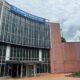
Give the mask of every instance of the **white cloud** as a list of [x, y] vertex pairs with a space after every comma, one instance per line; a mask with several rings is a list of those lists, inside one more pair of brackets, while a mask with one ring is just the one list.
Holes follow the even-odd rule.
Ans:
[[44, 17], [48, 19], [52, 22], [57, 22], [61, 23], [61, 26], [63, 30], [64, 36], [69, 42], [69, 40], [72, 41], [76, 41], [80, 38], [78, 38], [80, 34], [79, 35], [80, 29], [80, 21], [79, 23], [80, 19], [80, 0], [6, 0], [13, 4], [22, 9], [33, 14]]
[[80, 42], [80, 31], [78, 31], [74, 34], [76, 35], [72, 38], [70, 38], [66, 41], [70, 42], [73, 41], [71, 42], [76, 42], [74, 41], [79, 42]]

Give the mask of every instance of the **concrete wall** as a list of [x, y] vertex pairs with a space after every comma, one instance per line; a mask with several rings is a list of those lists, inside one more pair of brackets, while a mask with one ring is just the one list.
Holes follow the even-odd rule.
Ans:
[[51, 69], [51, 73], [57, 73], [72, 72], [76, 72], [80, 71], [80, 43], [75, 43], [77, 42], [73, 43], [72, 42], [70, 43], [66, 42], [68, 43], [62, 43], [61, 41], [60, 26], [58, 23], [51, 23], [51, 42], [50, 57], [50, 61]]

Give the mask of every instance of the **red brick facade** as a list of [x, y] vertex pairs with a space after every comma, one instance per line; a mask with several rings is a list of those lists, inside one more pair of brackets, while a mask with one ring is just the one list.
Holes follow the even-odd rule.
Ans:
[[51, 23], [51, 44], [50, 55], [51, 73], [59, 73], [63, 72], [61, 73], [68, 72], [75, 72], [80, 71], [80, 63], [79, 65], [80, 61], [80, 48], [79, 50], [80, 46], [80, 43], [67, 43], [69, 42], [63, 43], [61, 41], [60, 26], [58, 23]]

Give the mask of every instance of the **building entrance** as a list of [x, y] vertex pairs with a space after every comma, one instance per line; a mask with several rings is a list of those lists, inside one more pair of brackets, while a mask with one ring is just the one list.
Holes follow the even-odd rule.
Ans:
[[9, 76], [16, 77], [20, 77], [21, 73], [21, 64], [12, 64], [9, 69]]
[[26, 73], [27, 71], [27, 76], [29, 77], [34, 76], [34, 66], [33, 65], [29, 65], [28, 64], [27, 69]]
[[9, 66], [8, 69], [8, 75], [14, 77], [26, 77], [24, 76], [29, 77], [37, 75], [36, 74], [36, 66], [35, 65], [31, 65], [21, 64], [13, 64], [11, 65], [7, 65]]

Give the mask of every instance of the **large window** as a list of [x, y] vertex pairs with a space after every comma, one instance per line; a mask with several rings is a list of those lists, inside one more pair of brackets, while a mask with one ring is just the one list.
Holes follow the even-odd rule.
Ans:
[[[50, 72], [50, 62], [49, 49], [43, 49], [31, 48], [25, 47], [15, 46], [11, 46], [10, 49], [10, 56], [9, 60], [6, 60], [6, 57], [7, 53], [6, 55], [7, 49], [7, 45], [0, 44], [0, 75], [4, 75], [2, 76], [6, 75], [10, 75], [6, 73], [8, 73], [7, 69], [8, 71], [9, 69], [8, 63], [9, 64], [11, 63], [9, 62], [15, 61], [13, 63], [17, 62], [16, 63], [22, 62], [26, 61], [24, 62], [30, 62], [28, 63], [32, 62], [31, 63], [37, 62], [36, 66], [37, 72], [37, 73], [41, 73]], [[42, 59], [40, 61], [39, 57], [40, 58]], [[42, 53], [41, 56], [40, 55], [40, 53]]]
[[0, 43], [0, 76], [5, 75], [5, 70], [6, 66], [4, 65], [6, 65], [5, 61], [6, 51], [6, 45], [4, 45]]
[[[38, 73], [43, 73], [50, 72], [50, 55], [49, 57], [50, 53], [49, 55], [49, 49], [43, 49], [31, 48], [21, 47], [15, 46], [17, 47], [13, 46], [11, 48], [11, 52], [10, 61], [13, 61], [18, 63], [19, 62], [24, 62], [25, 61], [31, 63], [29, 62], [34, 62], [32, 63], [37, 62], [36, 66], [37, 72]], [[39, 54], [42, 53], [41, 55]], [[40, 60], [40, 58], [41, 58], [41, 59]]]
[[2, 3], [0, 1], [0, 16], [1, 18], [2, 7]]
[[46, 48], [50, 48], [50, 31], [49, 24], [45, 22], [46, 23], [42, 23], [40, 22], [34, 21], [30, 19], [22, 17], [17, 14], [17, 15], [9, 11], [8, 8], [5, 7], [4, 10], [3, 18], [2, 27], [2, 31], [1, 29], [2, 33], [2, 39], [1, 37], [2, 41], [4, 41], [10, 43], [21, 45], [23, 45], [31, 47]]
[[[22, 47], [24, 48], [20, 47], [17, 47], [13, 46], [12, 45], [11, 49], [10, 53], [11, 51], [10, 56], [10, 60], [15, 60], [24, 61], [22, 60], [31, 61], [40, 61], [39, 58], [39, 56], [41, 59], [41, 61], [44, 62], [49, 63], [49, 49], [42, 49], [32, 48], [28, 48]], [[41, 57], [40, 56], [39, 54], [40, 54], [40, 50], [42, 54]]]
[[[1, 16], [2, 8], [2, 3], [0, 3], [0, 18], [1, 20]], [[1, 39], [1, 24], [0, 26], [0, 41]]]

